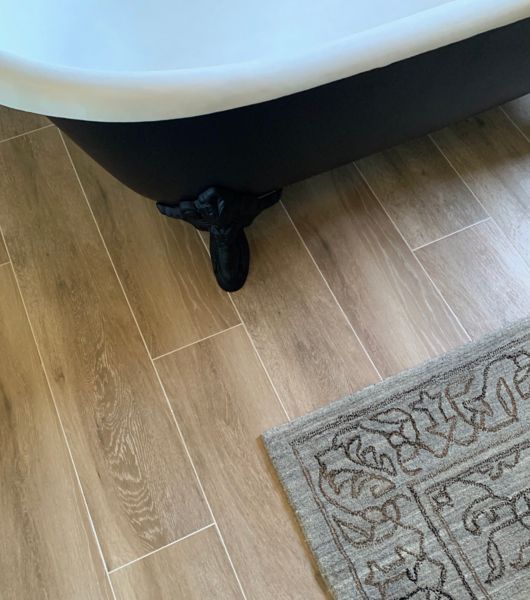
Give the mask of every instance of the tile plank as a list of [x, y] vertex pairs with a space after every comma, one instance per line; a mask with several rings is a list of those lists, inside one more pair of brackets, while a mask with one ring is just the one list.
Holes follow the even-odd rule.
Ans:
[[72, 142], [66, 141], [96, 218], [149, 348], [153, 356], [158, 356], [223, 330], [238, 323], [238, 319], [227, 294], [222, 292], [216, 283], [211, 270], [210, 260], [194, 229], [189, 225], [160, 215], [152, 201], [142, 197], [127, 188], [106, 172]]
[[500, 109], [495, 109], [440, 131], [433, 136], [436, 141], [484, 206], [486, 210], [495, 220], [523, 257], [530, 263], [530, 145]]
[[27, 137], [18, 138], [0, 146], [0, 171], [5, 175], [0, 191], [0, 220], [43, 357], [65, 426], [80, 477], [109, 568], [115, 568], [209, 523], [209, 516], [155, 373], [102, 244], [57, 131], [51, 127]]
[[50, 124], [49, 120], [44, 116], [16, 110], [0, 105], [0, 142], [14, 136], [22, 134]]
[[398, 372], [465, 342], [467, 338], [399, 234], [352, 164], [290, 187], [285, 194], [286, 206], [308, 247], [379, 370], [385, 376]]
[[173, 600], [177, 599], [196, 600], [207, 600], [218, 598], [223, 600], [240, 599], [242, 595], [228, 560], [215, 529], [209, 528], [120, 570], [110, 574], [118, 600]]
[[0, 270], [0, 346], [2, 353], [0, 369], [0, 536], [4, 549], [0, 554], [1, 597], [5, 600], [40, 598], [112, 599], [112, 595], [96, 545], [47, 385], [23, 306], [10, 268], [4, 265]]
[[529, 315], [530, 311], [530, 269], [494, 224], [489, 220], [417, 251], [418, 256], [472, 337], [476, 338], [490, 331], [500, 328], [510, 322]]
[[233, 295], [234, 301], [251, 334], [260, 354], [290, 416], [301, 415], [377, 380], [377, 375], [359, 343], [298, 237], [283, 208], [277, 205], [263, 213], [247, 231], [252, 255], [251, 274], [243, 289]]
[[473, 224], [487, 217], [483, 209], [428, 137], [423, 137], [361, 160], [357, 163], [370, 185], [411, 248], [416, 248]]
[[263, 431], [284, 421], [285, 417], [242, 326], [236, 328], [160, 359], [156, 363], [188, 444], [189, 449], [246, 594], [251, 599], [290, 598], [326, 598], [312, 571], [312, 564], [268, 459], [260, 436]]

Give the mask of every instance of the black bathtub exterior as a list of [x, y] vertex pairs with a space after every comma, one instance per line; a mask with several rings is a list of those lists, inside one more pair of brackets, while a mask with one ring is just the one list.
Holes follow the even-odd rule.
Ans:
[[192, 199], [214, 185], [244, 193], [242, 200], [263, 194], [417, 136], [423, 135], [458, 120], [530, 92], [530, 19], [526, 19], [390, 65], [279, 99], [235, 109], [196, 117], [154, 122], [128, 123], [107, 123], [51, 118], [61, 129], [105, 168], [130, 188], [165, 205], [174, 205], [185, 199]]

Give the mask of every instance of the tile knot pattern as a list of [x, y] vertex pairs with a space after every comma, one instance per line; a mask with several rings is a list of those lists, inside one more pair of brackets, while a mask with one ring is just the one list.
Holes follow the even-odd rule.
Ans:
[[525, 598], [530, 576], [530, 320], [507, 331], [370, 388], [325, 409], [266, 434], [268, 449], [321, 567], [337, 599], [362, 598], [388, 600], [440, 600]]

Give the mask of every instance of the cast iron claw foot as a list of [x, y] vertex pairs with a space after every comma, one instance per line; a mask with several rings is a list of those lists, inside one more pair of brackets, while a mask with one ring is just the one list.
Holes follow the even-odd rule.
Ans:
[[183, 220], [201, 230], [210, 232], [210, 254], [214, 273], [217, 281], [221, 288], [227, 291], [236, 291], [244, 285], [249, 272], [250, 252], [244, 228], [249, 225], [258, 214], [278, 201], [281, 195], [281, 189], [260, 196], [256, 196], [235, 192], [226, 188], [210, 187], [194, 200], [181, 202], [177, 205], [168, 205], [157, 203], [158, 210], [166, 216]]
[[243, 286], [248, 276], [250, 260], [250, 255], [248, 242], [243, 227], [234, 232], [233, 236], [224, 235], [210, 232], [210, 253], [213, 270], [217, 281], [222, 289], [229, 292], [237, 291]]

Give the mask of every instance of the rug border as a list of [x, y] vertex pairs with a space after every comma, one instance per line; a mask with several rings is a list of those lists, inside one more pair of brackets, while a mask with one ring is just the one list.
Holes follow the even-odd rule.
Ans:
[[[410, 387], [411, 380], [420, 378], [424, 382], [447, 371], [457, 369], [460, 363], [468, 363], [483, 360], [488, 353], [523, 339], [530, 334], [530, 318], [524, 318], [486, 335], [478, 340], [469, 342], [442, 355], [426, 361], [416, 366], [375, 383], [307, 414], [268, 430], [262, 434], [266, 450], [298, 521], [306, 541], [319, 568], [320, 573], [334, 597], [339, 599], [354, 598], [349, 590], [344, 589], [329, 577], [339, 575], [336, 566], [340, 556], [339, 548], [331, 546], [331, 551], [321, 555], [319, 551], [322, 527], [329, 528], [325, 518], [308, 488], [300, 491], [300, 477], [305, 477], [300, 472], [300, 465], [291, 449], [296, 440], [313, 429], [320, 421], [320, 429], [333, 422], [353, 402], [357, 402], [360, 411], [370, 397], [378, 398], [396, 395]], [[368, 599], [356, 575], [348, 569], [357, 582], [359, 597]]]

